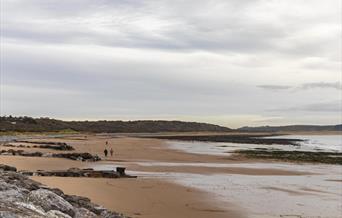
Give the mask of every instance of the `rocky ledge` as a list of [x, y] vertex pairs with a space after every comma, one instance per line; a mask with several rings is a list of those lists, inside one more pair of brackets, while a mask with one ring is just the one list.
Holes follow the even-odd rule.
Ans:
[[73, 160], [88, 161], [98, 161], [102, 159], [97, 155], [93, 155], [89, 153], [85, 152], [86, 153], [75, 153], [77, 152], [69, 153], [43, 153], [38, 151], [34, 152], [32, 152], [21, 150], [7, 149], [9, 150], [0, 150], [0, 155], [7, 155], [33, 157], [49, 157], [64, 158]]
[[[65, 143], [61, 143], [47, 144], [41, 144], [35, 145], [29, 146], [31, 145], [15, 144], [6, 144], [6, 143], [1, 146], [7, 147], [18, 148], [34, 148], [47, 149], [63, 151], [69, 151], [76, 150], [73, 147]], [[27, 143], [26, 140], [25, 143]]]
[[110, 211], [102, 207], [91, 202], [88, 198], [64, 194], [61, 190], [50, 188], [30, 179], [24, 175], [16, 172], [16, 168], [9, 166], [0, 164], [0, 217], [13, 218], [27, 218], [29, 217], [38, 218], [93, 218], [97, 217], [102, 218], [125, 218], [125, 215]]
[[67, 170], [57, 170], [51, 171], [39, 170], [34, 172], [28, 171], [21, 171], [20, 173], [25, 175], [32, 176], [42, 176], [69, 177], [79, 177], [100, 178], [138, 178], [135, 176], [127, 175], [125, 172], [125, 168], [121, 167], [117, 167], [116, 170], [95, 170], [91, 168], [82, 169], [76, 168], [71, 168]]

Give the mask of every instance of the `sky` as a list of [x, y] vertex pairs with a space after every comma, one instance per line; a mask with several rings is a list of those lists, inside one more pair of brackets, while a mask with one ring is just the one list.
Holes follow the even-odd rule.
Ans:
[[39, 0], [1, 0], [1, 33], [0, 50], [1, 72], [0, 105], [1, 115], [24, 115], [36, 117], [49, 117], [67, 120], [127, 120], [154, 119], [208, 122], [234, 128], [244, 126], [305, 124], [342, 124], [341, 21], [341, 0], [202, 0]]

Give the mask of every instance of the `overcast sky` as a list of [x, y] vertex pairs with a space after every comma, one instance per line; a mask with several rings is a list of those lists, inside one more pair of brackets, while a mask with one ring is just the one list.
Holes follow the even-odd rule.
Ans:
[[125, 120], [146, 119], [171, 119], [208, 122], [232, 127], [265, 125], [306, 124], [336, 124], [342, 122], [341, 107], [341, 0], [335, 0], [177, 0], [157, 0], [153, 1], [131, 0], [1, 0], [1, 115], [25, 115], [37, 117], [46, 116], [70, 120], [121, 119]]

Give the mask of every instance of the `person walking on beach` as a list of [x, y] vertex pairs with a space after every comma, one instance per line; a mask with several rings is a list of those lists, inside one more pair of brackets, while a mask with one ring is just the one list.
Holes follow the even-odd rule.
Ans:
[[111, 147], [110, 152], [111, 157], [112, 157], [114, 152], [112, 148]]
[[105, 157], [107, 157], [108, 151], [105, 147], [104, 153]]

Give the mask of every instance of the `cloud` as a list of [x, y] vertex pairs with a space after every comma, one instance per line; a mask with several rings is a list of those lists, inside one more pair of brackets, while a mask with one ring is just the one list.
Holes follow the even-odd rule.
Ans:
[[340, 101], [335, 101], [331, 102], [324, 102], [314, 103], [303, 105], [296, 106], [292, 107], [273, 109], [269, 111], [278, 112], [296, 112], [300, 111], [307, 112], [312, 112], [335, 113], [340, 113], [342, 110], [342, 105]]
[[257, 87], [268, 90], [286, 90], [291, 88], [291, 86], [279, 85], [258, 85]]
[[[202, 1], [200, 5], [196, 0], [182, 1], [167, 0], [155, 1], [112, 1], [108, 0], [90, 1], [71, 0], [64, 3], [59, 0], [17, 0], [3, 2], [1, 25], [3, 38], [9, 39], [30, 41], [38, 43], [51, 43], [94, 44], [115, 47], [146, 48], [191, 51], [202, 50], [216, 52], [266, 53], [273, 52], [294, 55], [320, 54], [330, 52], [330, 42], [336, 41], [340, 25], [335, 19], [339, 12], [335, 10], [336, 0], [323, 6], [318, 0], [308, 4], [304, 1], [268, 2], [259, 0], [255, 1], [225, 1], [221, 0], [211, 1]], [[320, 26], [324, 26], [325, 30], [322, 34]], [[302, 15], [297, 14], [299, 10]], [[320, 20], [322, 16], [325, 20]]]
[[329, 89], [333, 89], [342, 90], [342, 86], [341, 82], [317, 82], [315, 83], [306, 83], [300, 86], [301, 89], [312, 89], [319, 88], [324, 89], [328, 88]]
[[[286, 108], [298, 105], [308, 105], [322, 100], [333, 101], [340, 92], [340, 68], [341, 53], [336, 48], [341, 44], [340, 31], [340, 9], [338, 0], [318, 1], [292, 0], [286, 1], [242, 0], [222, 0], [204, 1], [158, 0], [145, 1], [131, 0], [12, 0], [1, 2], [1, 55], [1, 112], [8, 114], [40, 114], [64, 118], [112, 118], [129, 117], [150, 118], [156, 117], [175, 118], [190, 117], [194, 120], [211, 121], [228, 124], [230, 118], [234, 116], [234, 125], [238, 125], [239, 120], [245, 125], [255, 120], [243, 118], [249, 114], [258, 117], [280, 117], [290, 120], [300, 119], [307, 112], [301, 107], [302, 113], [287, 115], [280, 111], [268, 112], [269, 107]], [[319, 106], [313, 105], [312, 113], [319, 112]], [[339, 113], [329, 115], [329, 121]]]
[[324, 89], [333, 89], [342, 90], [342, 86], [341, 82], [315, 82], [311, 83], [305, 83], [298, 86], [277, 85], [259, 85], [256, 87], [261, 88], [267, 90], [286, 90], [293, 89], [300, 90], [317, 89], [315, 88]]

